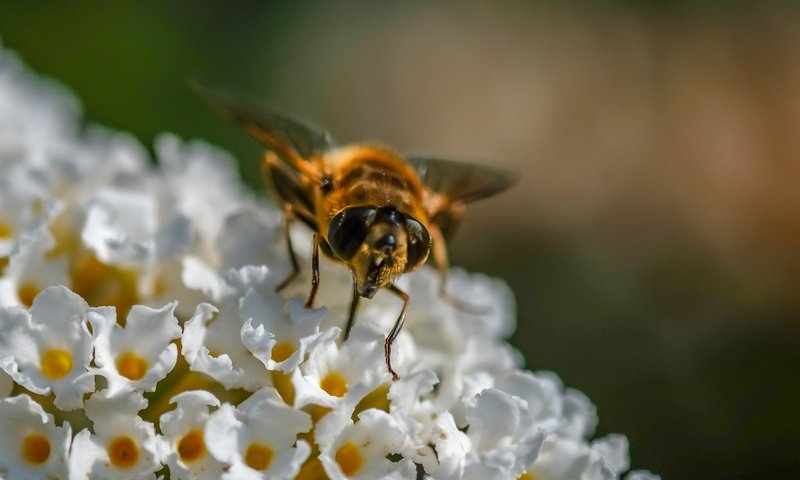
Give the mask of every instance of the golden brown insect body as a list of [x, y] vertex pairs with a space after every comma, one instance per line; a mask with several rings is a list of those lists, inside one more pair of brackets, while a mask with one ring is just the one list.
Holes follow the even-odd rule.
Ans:
[[[355, 286], [359, 296], [370, 298], [380, 289], [385, 287], [401, 274], [414, 269], [426, 261], [430, 247], [430, 239], [426, 232], [421, 238], [410, 236], [407, 224], [415, 221], [426, 230], [429, 222], [424, 206], [424, 190], [415, 170], [394, 152], [380, 147], [364, 145], [337, 148], [311, 160], [323, 177], [322, 187], [308, 181], [308, 194], [312, 198], [317, 229], [327, 246], [331, 246], [331, 237], [336, 240], [336, 229], [342, 227], [334, 221], [338, 214], [349, 209], [364, 207], [369, 222], [365, 237], [352, 255], [342, 254], [333, 256], [346, 264], [352, 272]], [[375, 208], [374, 219], [370, 219], [371, 207]], [[409, 248], [411, 243], [420, 243], [417, 248]]]
[[402, 328], [410, 297], [393, 284], [396, 278], [421, 266], [431, 254], [441, 275], [440, 293], [456, 305], [462, 304], [446, 293], [445, 286], [448, 267], [446, 241], [455, 231], [463, 218], [464, 204], [496, 194], [511, 185], [512, 177], [505, 172], [491, 167], [427, 158], [406, 158], [383, 146], [361, 144], [339, 147], [335, 146], [326, 132], [221, 92], [198, 85], [200, 92], [219, 110], [267, 147], [263, 162], [265, 172], [284, 209], [286, 222], [285, 234], [293, 272], [278, 288], [279, 292], [295, 278], [299, 267], [287, 231], [292, 218], [299, 218], [314, 231], [314, 249], [312, 253], [312, 287], [306, 306], [312, 307], [319, 282], [318, 249], [348, 266], [353, 276], [353, 296], [345, 333], [346, 340], [352, 326], [360, 297], [372, 298], [381, 288], [387, 288], [403, 300], [402, 310], [385, 342], [386, 365], [394, 379], [399, 378], [391, 366], [391, 345]]

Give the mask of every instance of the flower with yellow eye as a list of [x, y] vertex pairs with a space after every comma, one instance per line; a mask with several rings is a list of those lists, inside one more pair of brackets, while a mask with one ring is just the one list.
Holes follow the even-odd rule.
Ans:
[[206, 478], [219, 478], [222, 474], [224, 465], [209, 454], [205, 441], [205, 431], [210, 407], [219, 407], [219, 400], [210, 393], [202, 390], [184, 392], [172, 398], [171, 403], [176, 403], [176, 408], [162, 415], [160, 419], [160, 424], [166, 451], [164, 460], [170, 471], [171, 478], [176, 480]]
[[270, 386], [258, 391], [236, 408], [226, 403], [210, 416], [206, 425], [205, 434], [206, 446], [213, 457], [231, 466], [221, 478], [228, 480], [294, 479], [310, 452], [310, 447], [304, 440], [298, 440], [298, 435], [309, 430], [312, 426], [310, 415], [287, 406], [276, 391]]
[[64, 411], [82, 407], [84, 394], [94, 390], [94, 376], [87, 370], [92, 357], [92, 339], [87, 327], [86, 318], [90, 309], [83, 299], [63, 286], [48, 288], [36, 296], [29, 311], [16, 307], [0, 307], [0, 366], [15, 382], [40, 395], [55, 393], [55, 406]]
[[95, 362], [97, 366], [93, 371], [106, 378], [110, 395], [124, 390], [151, 391], [156, 390], [156, 385], [175, 365], [177, 358], [177, 348], [173, 341], [181, 337], [181, 329], [174, 314], [176, 303], [173, 302], [157, 309], [136, 304], [130, 311], [124, 327], [118, 325], [112, 308], [100, 307], [89, 313], [89, 320], [92, 326], [95, 345]]
[[347, 416], [330, 415], [318, 425], [317, 439], [320, 444], [320, 459], [329, 478], [333, 480], [390, 478], [395, 479], [416, 479], [416, 471], [412, 461], [404, 455], [408, 450], [408, 438], [403, 426], [391, 415], [378, 409], [369, 409], [360, 413], [355, 423]]
[[70, 480], [112, 478], [121, 480], [145, 478], [151, 475], [161, 467], [161, 451], [158, 438], [153, 424], [143, 420], [136, 414], [147, 406], [147, 402], [140, 393], [133, 391], [113, 396], [107, 396], [107, 390], [93, 394], [86, 402], [85, 413], [93, 423], [92, 432], [88, 429], [81, 430], [74, 438], [69, 460]]
[[71, 441], [71, 427], [67, 421], [62, 427], [56, 425], [53, 415], [45, 413], [41, 406], [25, 394], [0, 400], [0, 468], [4, 473], [4, 478], [46, 479], [54, 477], [65, 478], [67, 469], [66, 461]]

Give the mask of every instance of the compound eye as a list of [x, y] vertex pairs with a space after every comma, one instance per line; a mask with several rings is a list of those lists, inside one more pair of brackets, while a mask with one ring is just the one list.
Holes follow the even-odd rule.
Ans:
[[365, 239], [369, 230], [369, 226], [373, 221], [375, 216], [376, 208], [370, 206], [346, 207], [334, 217], [329, 227], [328, 234], [328, 241], [332, 250], [340, 259], [345, 260], [351, 259]]
[[419, 222], [410, 216], [406, 218], [405, 223], [408, 236], [408, 262], [405, 271], [408, 272], [425, 262], [430, 251], [431, 243], [431, 239], [428, 230]]

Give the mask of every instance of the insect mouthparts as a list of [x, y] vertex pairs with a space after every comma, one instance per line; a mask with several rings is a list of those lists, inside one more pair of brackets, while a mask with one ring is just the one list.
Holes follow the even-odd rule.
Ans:
[[375, 244], [375, 248], [382, 250], [386, 253], [389, 253], [396, 245], [396, 240], [393, 234], [387, 234], [379, 239]]

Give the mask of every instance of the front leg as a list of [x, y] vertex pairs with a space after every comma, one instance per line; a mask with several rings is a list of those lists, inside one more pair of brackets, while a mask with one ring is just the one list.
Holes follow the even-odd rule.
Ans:
[[313, 308], [314, 301], [319, 285], [320, 280], [319, 275], [319, 233], [315, 232], [313, 235], [312, 267], [312, 287], [307, 301], [304, 308], [310, 309]]
[[385, 359], [388, 371], [392, 376], [393, 381], [398, 381], [399, 377], [392, 367], [391, 362], [391, 348], [394, 341], [399, 334], [403, 326], [409, 302], [409, 295], [398, 288], [393, 284], [392, 284], [387, 287], [390, 291], [400, 297], [403, 301], [403, 306], [401, 312], [394, 325], [387, 337], [385, 343]]
[[289, 203], [284, 203], [284, 236], [292, 269], [290, 273], [276, 288], [276, 293], [280, 293], [284, 289], [299, 275], [299, 264], [294, 251], [291, 238], [290, 231], [291, 223], [294, 217], [292, 205]]
[[360, 300], [360, 296], [358, 295], [355, 283], [354, 282], [352, 290], [352, 297], [347, 321], [344, 333], [344, 340], [346, 341], [349, 337], [352, 328], [354, 323], [355, 317]]

